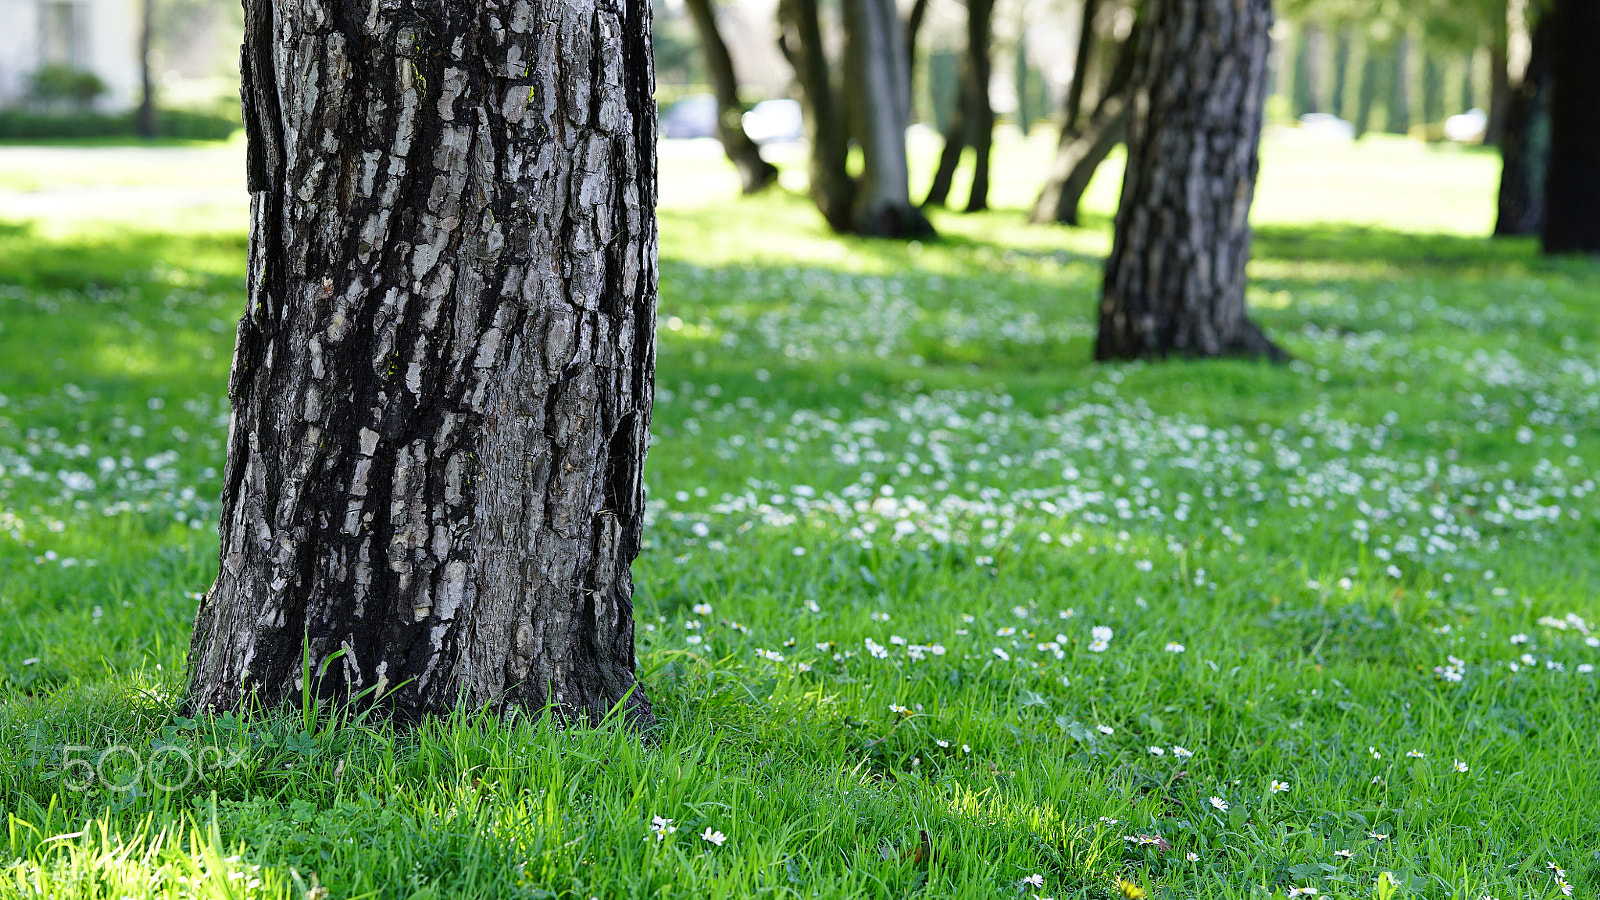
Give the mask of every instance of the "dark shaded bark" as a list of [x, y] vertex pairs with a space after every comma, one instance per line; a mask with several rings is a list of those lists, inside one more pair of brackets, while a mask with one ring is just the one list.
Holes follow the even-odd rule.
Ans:
[[1526, 68], [1506, 99], [1501, 137], [1502, 172], [1497, 197], [1497, 217], [1493, 235], [1498, 236], [1523, 236], [1539, 234], [1545, 217], [1545, 185], [1550, 153], [1551, 54], [1554, 37], [1553, 18], [1546, 15], [1536, 27]]
[[143, 138], [155, 138], [160, 131], [156, 103], [156, 91], [151, 63], [151, 56], [153, 48], [153, 25], [155, 0], [142, 0], [139, 39], [139, 64], [141, 88], [141, 96], [135, 119], [137, 133]]
[[1552, 46], [1552, 91], [1550, 105], [1551, 140], [1546, 185], [1546, 213], [1542, 236], [1543, 251], [1548, 254], [1577, 253], [1600, 254], [1600, 51], [1600, 5], [1590, 0], [1557, 0], [1553, 11], [1555, 35]]
[[795, 74], [809, 148], [809, 195], [830, 227], [838, 233], [851, 231], [855, 184], [848, 167], [848, 138], [842, 106], [834, 90], [829, 62], [822, 40], [816, 0], [780, 0], [777, 9], [780, 32], [779, 45]]
[[973, 149], [974, 175], [966, 211], [972, 212], [986, 209], [992, 139], [995, 118], [988, 90], [992, 67], [991, 53], [993, 0], [967, 0], [966, 48], [963, 56], [958, 105], [944, 132], [944, 146], [924, 206], [942, 206], [946, 204], [952, 181], [963, 151], [967, 148]]
[[1248, 215], [1257, 173], [1272, 18], [1270, 0], [1151, 0], [1146, 4], [1134, 84], [1128, 161], [1104, 283], [1095, 356], [1097, 360], [1226, 355], [1286, 360], [1287, 356], [1246, 316], [1245, 289], [1251, 234]]
[[762, 158], [759, 146], [746, 133], [742, 124], [743, 105], [739, 97], [739, 83], [732, 59], [722, 38], [710, 0], [685, 0], [699, 35], [708, 73], [718, 105], [718, 134], [727, 156], [739, 172], [743, 194], [757, 193], [777, 180], [778, 168]]
[[1422, 80], [1422, 121], [1429, 125], [1441, 125], [1445, 118], [1445, 73], [1436, 53], [1424, 48], [1422, 56], [1423, 61]]
[[1079, 225], [1079, 209], [1082, 197], [1099, 166], [1114, 148], [1125, 140], [1130, 113], [1128, 98], [1141, 29], [1137, 26], [1119, 48], [1115, 67], [1107, 78], [1105, 89], [1089, 119], [1076, 126], [1064, 126], [1050, 174], [1030, 213], [1029, 220], [1037, 225], [1052, 222], [1068, 225]]
[[361, 8], [326, 0], [247, 0], [242, 85], [252, 215], [247, 312], [240, 321], [229, 390], [233, 412], [222, 498], [220, 572], [198, 611], [189, 659], [189, 708], [213, 710], [298, 701], [302, 690], [334, 703], [375, 704], [404, 720], [449, 711], [461, 704], [597, 720], [615, 707], [642, 725], [652, 711], [634, 676], [631, 563], [640, 546], [654, 362], [656, 128], [647, 0], [515, 2], [497, 7], [408, 3]]

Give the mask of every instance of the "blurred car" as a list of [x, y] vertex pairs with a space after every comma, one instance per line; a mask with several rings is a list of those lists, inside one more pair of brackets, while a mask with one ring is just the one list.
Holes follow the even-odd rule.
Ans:
[[667, 139], [687, 139], [717, 137], [718, 108], [716, 98], [710, 94], [691, 94], [674, 103], [660, 118], [660, 136]]
[[1354, 124], [1330, 114], [1322, 113], [1311, 113], [1300, 116], [1299, 121], [1301, 129], [1307, 134], [1331, 140], [1348, 141], [1355, 139]]
[[798, 101], [791, 99], [777, 99], [758, 102], [743, 116], [742, 123], [746, 134], [757, 144], [801, 141], [804, 136], [802, 111]]
[[1487, 123], [1487, 115], [1482, 109], [1474, 108], [1467, 112], [1449, 117], [1444, 124], [1443, 133], [1448, 140], [1459, 142], [1482, 141], [1485, 135]]

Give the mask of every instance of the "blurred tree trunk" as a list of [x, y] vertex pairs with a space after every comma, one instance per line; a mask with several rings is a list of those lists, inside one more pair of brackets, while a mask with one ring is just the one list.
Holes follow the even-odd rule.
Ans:
[[[1134, 30], [1118, 49], [1115, 68], [1107, 77], [1104, 91], [1088, 120], [1075, 125], [1064, 125], [1050, 174], [1030, 212], [1029, 221], [1038, 224], [1053, 222], [1068, 225], [1079, 225], [1079, 209], [1082, 197], [1099, 166], [1114, 148], [1126, 139], [1130, 110], [1128, 99], [1141, 31], [1136, 25]], [[1070, 122], [1078, 118], [1069, 92], [1066, 119]], [[1080, 46], [1080, 59], [1085, 55]]]
[[1441, 125], [1445, 118], [1445, 75], [1436, 53], [1424, 48], [1422, 54], [1423, 65], [1422, 72], [1422, 118], [1424, 123], [1431, 126]]
[[155, 0], [142, 0], [139, 39], [139, 58], [141, 89], [141, 98], [136, 114], [136, 129], [139, 136], [149, 139], [158, 136], [159, 130], [155, 82], [151, 61], [153, 49], [153, 25]]
[[1336, 38], [1332, 62], [1332, 70], [1333, 80], [1329, 105], [1330, 111], [1334, 116], [1343, 119], [1347, 118], [1346, 92], [1348, 87], [1348, 77], [1352, 54], [1353, 37], [1350, 28], [1347, 26], [1340, 29]]
[[1590, 0], [1557, 0], [1552, 13], [1555, 31], [1552, 48], [1552, 94], [1550, 104], [1551, 141], [1546, 186], [1546, 210], [1542, 238], [1543, 251], [1549, 254], [1576, 252], [1600, 254], [1600, 51], [1600, 4]]
[[908, 92], [908, 109], [916, 110], [916, 81], [915, 77], [917, 64], [918, 40], [925, 17], [929, 0], [915, 0], [905, 21], [907, 78]]
[[651, 721], [651, 708], [634, 677], [631, 564], [640, 546], [654, 361], [656, 130], [648, 1], [546, 0], [538, 9], [406, 2], [360, 9], [332, 0], [246, 0], [242, 87], [252, 217], [246, 314], [240, 321], [229, 388], [233, 413], [222, 493], [220, 572], [198, 611], [189, 658], [189, 708], [204, 711], [298, 702], [302, 691], [334, 703], [376, 704], [402, 720], [483, 706], [597, 721], [619, 705], [635, 724]]
[[1536, 26], [1525, 70], [1517, 76], [1505, 105], [1505, 113], [1501, 136], [1502, 173], [1497, 198], [1497, 215], [1494, 236], [1522, 236], [1539, 234], [1545, 217], [1545, 186], [1550, 154], [1550, 104], [1552, 88], [1551, 67], [1552, 44], [1555, 38], [1553, 17], [1546, 15]]
[[1272, 19], [1270, 0], [1151, 0], [1146, 4], [1134, 83], [1128, 160], [1111, 253], [1107, 261], [1095, 355], [1096, 360], [1229, 355], [1284, 360], [1288, 358], [1246, 315], [1245, 286], [1251, 234], [1248, 217], [1257, 172]]
[[817, 0], [779, 0], [777, 12], [780, 29], [780, 47], [795, 73], [809, 147], [809, 195], [830, 227], [837, 232], [849, 232], [852, 227], [852, 210], [856, 186], [848, 168], [848, 137], [843, 110], [835, 94], [829, 62], [823, 43], [819, 21]]
[[851, 230], [857, 234], [880, 237], [911, 237], [931, 234], [933, 230], [923, 213], [910, 201], [906, 135], [910, 122], [909, 93], [909, 67], [905, 61], [906, 43], [895, 0], [853, 0], [845, 4], [847, 91], [864, 163], [857, 185], [851, 216]]
[[1504, 42], [1499, 42], [1490, 47], [1490, 94], [1484, 140], [1484, 144], [1497, 145], [1501, 143], [1512, 90], [1508, 69], [1508, 51]]
[[743, 105], [739, 97], [739, 84], [732, 59], [722, 38], [710, 0], [685, 0], [699, 34], [708, 72], [717, 101], [719, 138], [730, 161], [734, 164], [740, 175], [743, 193], [753, 195], [776, 181], [778, 174], [777, 168], [762, 158], [759, 146], [746, 133], [742, 124]]
[[1323, 92], [1322, 75], [1324, 67], [1323, 58], [1325, 51], [1325, 33], [1317, 24], [1309, 23], [1301, 28], [1298, 36], [1293, 90], [1294, 116], [1323, 112], [1321, 97]]
[[[779, 45], [794, 70], [811, 147], [811, 196], [833, 231], [883, 237], [909, 237], [933, 234], [929, 220], [910, 202], [906, 136], [911, 117], [906, 35], [893, 0], [853, 0], [845, 5], [844, 80], [836, 89], [820, 29], [817, 0], [778, 0]], [[862, 150], [863, 167], [859, 179], [849, 172], [849, 140], [853, 133]]]
[[1082, 101], [1089, 72], [1091, 53], [1095, 40], [1095, 19], [1101, 0], [1083, 0], [1080, 28], [1073, 72], [1065, 101], [1063, 119], [1063, 136], [1069, 131], [1076, 132], [1081, 114]]
[[1410, 69], [1412, 50], [1412, 39], [1407, 35], [1402, 34], [1393, 47], [1389, 105], [1387, 109], [1386, 130], [1392, 134], [1408, 135], [1412, 119]]
[[1374, 109], [1381, 87], [1381, 49], [1366, 41], [1362, 49], [1362, 63], [1360, 71], [1360, 80], [1357, 91], [1356, 113], [1352, 124], [1355, 136], [1359, 138], [1370, 131]]
[[946, 204], [953, 177], [963, 150], [970, 146], [974, 152], [974, 175], [966, 211], [973, 212], [987, 208], [990, 156], [995, 118], [988, 91], [992, 67], [991, 53], [993, 0], [967, 0], [967, 33], [957, 108], [944, 133], [944, 144], [937, 169], [924, 205], [941, 206]]

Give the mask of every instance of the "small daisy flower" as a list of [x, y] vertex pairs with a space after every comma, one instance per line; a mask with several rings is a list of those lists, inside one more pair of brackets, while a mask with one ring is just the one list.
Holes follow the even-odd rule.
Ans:
[[1389, 838], [1389, 834], [1385, 833], [1381, 833], [1374, 831], [1369, 831], [1367, 834], [1370, 839], [1381, 842]]
[[1289, 783], [1276, 780], [1271, 780], [1270, 785], [1270, 792], [1274, 794], [1290, 790], [1290, 786]]
[[1167, 642], [1163, 648], [1165, 652], [1180, 654], [1186, 651], [1185, 645], [1175, 642]]
[[1564, 896], [1569, 897], [1573, 895], [1574, 889], [1572, 885], [1563, 879], [1557, 879], [1557, 886], [1560, 893]]
[[1004, 649], [996, 647], [991, 649], [994, 656], [1003, 661], [1010, 661], [1011, 657]]
[[1175, 745], [1171, 747], [1171, 752], [1176, 758], [1185, 759], [1189, 758], [1193, 756], [1193, 752], [1181, 746]]
[[1229, 804], [1219, 796], [1209, 796], [1209, 803], [1212, 807], [1220, 811], [1227, 811], [1229, 808]]
[[1383, 754], [1373, 746], [1369, 746], [1368, 751], [1372, 759], [1381, 759]]
[[653, 816], [651, 826], [656, 836], [658, 842], [662, 840], [669, 835], [675, 833], [676, 829], [672, 819], [659, 816]]
[[1022, 879], [1021, 883], [1026, 886], [1030, 886], [1036, 888], [1042, 888], [1044, 881], [1043, 873], [1035, 873]]
[[1469, 771], [1469, 765], [1464, 761], [1459, 759], [1455, 759], [1452, 768], [1456, 772], [1461, 773], [1465, 773]]
[[1334, 856], [1343, 859], [1351, 859], [1353, 856], [1353, 851], [1346, 849], [1341, 849], [1334, 851]]
[[1564, 879], [1566, 872], [1553, 861], [1547, 861], [1547, 869], [1551, 870], [1558, 879]]
[[1096, 726], [1097, 731], [1105, 735], [1112, 735], [1115, 730], [1113, 727], [1101, 724]]
[[1200, 857], [1198, 853], [1191, 851], [1186, 854], [1186, 861], [1191, 862], [1198, 862]]
[[1425, 753], [1419, 750], [1413, 749], [1408, 751], [1406, 755], [1409, 758], [1413, 758], [1418, 759], [1425, 758]]
[[1306, 886], [1302, 887], [1293, 887], [1288, 891], [1286, 896], [1290, 898], [1318, 896], [1319, 892], [1315, 887]]
[[692, 611], [699, 616], [710, 616], [713, 612], [713, 608], [710, 604], [704, 603], [699, 603], [692, 606]]
[[1109, 642], [1102, 640], [1094, 640], [1089, 644], [1087, 648], [1090, 652], [1099, 653], [1103, 653], [1109, 649]]
[[725, 834], [708, 826], [700, 836], [705, 841], [719, 847], [723, 845], [727, 838]]
[[1094, 626], [1091, 630], [1091, 636], [1093, 640], [1108, 643], [1114, 638], [1114, 632], [1111, 628], [1104, 626]]
[[1165, 750], [1159, 746], [1151, 746], [1147, 748], [1151, 755], [1159, 757], [1165, 755]]
[[891, 712], [899, 715], [908, 716], [912, 714], [912, 710], [902, 705], [892, 703], [888, 705]]

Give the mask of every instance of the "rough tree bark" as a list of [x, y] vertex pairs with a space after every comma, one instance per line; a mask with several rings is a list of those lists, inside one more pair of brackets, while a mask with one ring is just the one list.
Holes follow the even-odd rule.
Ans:
[[1544, 253], [1600, 253], [1600, 52], [1600, 5], [1591, 0], [1557, 0], [1553, 10], [1555, 34], [1552, 50], [1552, 93], [1550, 105], [1551, 141], [1546, 183], [1546, 210], [1542, 239]]
[[945, 206], [962, 151], [970, 146], [974, 152], [974, 174], [966, 212], [986, 210], [990, 160], [995, 117], [988, 90], [992, 71], [991, 53], [993, 0], [967, 0], [967, 25], [966, 42], [957, 107], [943, 135], [944, 143], [939, 162], [924, 205]]
[[403, 0], [368, 6], [323, 0], [247, 0], [242, 72], [252, 218], [247, 311], [240, 322], [229, 390], [233, 411], [222, 499], [220, 573], [199, 608], [189, 659], [191, 708], [216, 709], [283, 702], [300, 694], [303, 653], [317, 677], [309, 690], [331, 700], [378, 704], [401, 719], [446, 712], [460, 703], [598, 719], [619, 704], [635, 722], [648, 722], [652, 709], [634, 678], [631, 563], [640, 545], [654, 360], [656, 134], [648, 0], [488, 0], [480, 5]]
[[726, 155], [740, 173], [743, 194], [758, 193], [778, 179], [778, 168], [762, 158], [759, 146], [748, 136], [742, 124], [743, 105], [739, 97], [739, 83], [731, 56], [721, 36], [710, 0], [685, 0], [696, 26], [718, 107], [718, 133]]
[[[1086, 121], [1081, 120], [1074, 109], [1070, 91], [1064, 126], [1051, 171], [1030, 213], [1029, 222], [1040, 224], [1053, 222], [1068, 225], [1078, 225], [1081, 200], [1099, 166], [1116, 146], [1125, 141], [1130, 113], [1128, 97], [1141, 30], [1136, 26], [1118, 50], [1117, 61], [1093, 112]], [[1080, 60], [1088, 55], [1080, 49]]]
[[1545, 184], [1550, 152], [1551, 46], [1554, 39], [1553, 18], [1546, 15], [1536, 27], [1523, 71], [1510, 81], [1512, 86], [1506, 101], [1500, 139], [1502, 173], [1497, 196], [1497, 216], [1493, 236], [1522, 236], [1539, 234], [1545, 215]]
[[1163, 357], [1170, 355], [1288, 358], [1246, 315], [1245, 285], [1251, 233], [1248, 218], [1257, 171], [1272, 16], [1270, 0], [1152, 0], [1146, 5], [1136, 69], [1128, 161], [1104, 283], [1095, 356], [1099, 360]]

